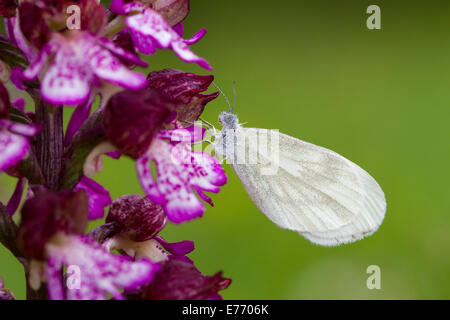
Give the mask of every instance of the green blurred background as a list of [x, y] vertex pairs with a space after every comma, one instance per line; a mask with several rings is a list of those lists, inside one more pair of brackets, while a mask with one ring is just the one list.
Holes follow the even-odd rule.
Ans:
[[[383, 188], [387, 199], [387, 215], [380, 228], [374, 235], [356, 243], [330, 248], [315, 246], [294, 232], [279, 229], [257, 210], [229, 166], [225, 167], [230, 180], [218, 195], [212, 195], [216, 206], [208, 209], [202, 219], [180, 225], [167, 225], [162, 234], [169, 241], [194, 240], [197, 248], [190, 256], [202, 272], [211, 274], [221, 269], [234, 283], [222, 295], [229, 299], [450, 299], [450, 168], [449, 128], [450, 112], [450, 3], [446, 1], [316, 1], [194, 0], [191, 4], [191, 13], [185, 21], [186, 37], [205, 26], [208, 31], [206, 37], [192, 48], [195, 52], [210, 61], [214, 68], [215, 82], [232, 98], [232, 80], [237, 82], [237, 112], [242, 122], [248, 122], [247, 126], [278, 129], [285, 133], [331, 149], [354, 161], [373, 175]], [[95, 178], [110, 190], [113, 198], [130, 193], [142, 193], [132, 161], [128, 159], [117, 161], [106, 159], [104, 170]], [[5, 249], [0, 248], [0, 275], [20, 299], [25, 297], [24, 278], [21, 266]], [[171, 51], [161, 51], [148, 59], [151, 71], [170, 67], [203, 74], [208, 73], [194, 65], [181, 63]], [[366, 26], [366, 9], [372, 3], [381, 7], [381, 30], [368, 30]], [[381, 269], [381, 290], [369, 290], [366, 286], [368, 265], [378, 265]], [[217, 115], [227, 106], [221, 97], [208, 105], [203, 117], [217, 124]], [[1, 201], [10, 196], [13, 180], [2, 174]]]

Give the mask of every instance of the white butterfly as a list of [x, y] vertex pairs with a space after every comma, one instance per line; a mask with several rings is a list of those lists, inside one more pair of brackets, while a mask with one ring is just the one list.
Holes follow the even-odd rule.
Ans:
[[[231, 165], [254, 203], [265, 215], [279, 227], [296, 231], [314, 243], [326, 246], [331, 246], [356, 241], [375, 232], [383, 220], [386, 209], [386, 201], [382, 190], [375, 179], [357, 165], [331, 150], [308, 143], [272, 130], [245, 128], [240, 125], [236, 114], [230, 111], [220, 113], [219, 120], [223, 127], [221, 132], [216, 135], [215, 152], [232, 160]], [[273, 151], [261, 149], [254, 136], [276, 136], [278, 140], [277, 158], [273, 156]], [[251, 159], [236, 155], [241, 151], [258, 156]], [[278, 169], [270, 174], [263, 172], [268, 165]]]

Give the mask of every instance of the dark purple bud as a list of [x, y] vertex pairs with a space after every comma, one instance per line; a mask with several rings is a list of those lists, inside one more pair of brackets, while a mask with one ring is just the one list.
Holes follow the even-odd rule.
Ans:
[[68, 22], [74, 21], [76, 12], [67, 9], [72, 5], [77, 5], [80, 9], [80, 29], [86, 31], [93, 33], [98, 33], [106, 26], [107, 20], [106, 9], [95, 0], [80, 0], [76, 1], [68, 0], [44, 0], [32, 2], [22, 2], [19, 8], [20, 26], [25, 37], [31, 44], [37, 48], [41, 48], [49, 39], [52, 31], [62, 31], [67, 30]]
[[15, 15], [17, 6], [18, 6], [18, 0], [0, 0], [0, 15], [6, 17], [12, 17]]
[[88, 219], [88, 200], [85, 191], [83, 190], [76, 192], [54, 192], [42, 191], [37, 193], [34, 197], [27, 200], [22, 209], [22, 214], [18, 234], [18, 240], [19, 246], [26, 257], [41, 260], [45, 258], [45, 246], [52, 236], [59, 232], [63, 232], [67, 234], [82, 234], [86, 230]]
[[176, 106], [178, 120], [186, 124], [192, 124], [192, 122], [196, 121], [203, 111], [206, 104], [217, 97], [220, 93], [216, 92], [207, 94], [200, 94], [207, 89], [214, 79], [214, 75], [199, 75], [191, 73], [186, 73], [180, 70], [172, 69], [163, 69], [165, 70], [151, 72], [148, 76], [149, 88], [154, 88], [159, 90], [176, 102], [177, 108]]
[[10, 106], [11, 106], [8, 92], [5, 86], [0, 81], [0, 118], [9, 118], [9, 110]]
[[143, 155], [148, 149], [152, 141], [155, 134], [162, 124], [171, 114], [174, 109], [174, 104], [170, 101], [161, 93], [158, 90], [145, 88], [137, 91], [133, 91], [129, 90], [120, 92], [111, 97], [106, 107], [104, 117], [104, 124], [106, 132], [108, 138], [118, 149], [122, 153], [136, 159]]
[[167, 218], [162, 207], [154, 203], [146, 197], [143, 197], [139, 195], [126, 195], [117, 199], [111, 204], [109, 212], [106, 219], [106, 223], [117, 222], [119, 233], [125, 234], [132, 240], [138, 242], [148, 240], [152, 238], [161, 231], [167, 222]]
[[169, 25], [173, 26], [184, 20], [189, 12], [189, 0], [157, 0], [152, 3], [152, 8], [160, 14], [162, 15]]
[[79, 5], [81, 9], [81, 29], [93, 33], [97, 33], [101, 31], [105, 27], [107, 23], [107, 19], [106, 8], [104, 7], [95, 0], [81, 0]]
[[[128, 52], [133, 53], [131, 54], [137, 55], [137, 53], [130, 34], [127, 30], [123, 30], [125, 31], [118, 32], [114, 37], [112, 40], [115, 44]], [[122, 58], [118, 57], [118, 58], [122, 63], [123, 64], [132, 69], [135, 65], [129, 60]]]
[[212, 276], [208, 276], [202, 275], [198, 269], [191, 263], [179, 258], [172, 256], [168, 261], [164, 263], [161, 271], [157, 274], [152, 282], [147, 286], [143, 290], [142, 298], [146, 300], [218, 300], [222, 298], [217, 292], [226, 288], [231, 284], [231, 279], [223, 278], [221, 271]]
[[22, 169], [21, 162], [20, 162], [6, 169], [5, 172], [9, 175], [13, 177], [20, 178], [24, 176], [23, 167]]
[[20, 27], [24, 36], [31, 44], [37, 48], [42, 48], [49, 39], [51, 34], [50, 28], [48, 27], [44, 18], [45, 10], [32, 2], [22, 2], [19, 8]]

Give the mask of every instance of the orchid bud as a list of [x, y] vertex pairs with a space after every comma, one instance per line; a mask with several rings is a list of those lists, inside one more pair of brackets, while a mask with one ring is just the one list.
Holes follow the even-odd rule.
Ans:
[[201, 274], [194, 264], [183, 259], [172, 257], [169, 261], [165, 262], [161, 271], [157, 273], [153, 281], [143, 289], [143, 299], [148, 300], [216, 300], [222, 299], [217, 291], [225, 289], [230, 285], [231, 280], [223, 277], [221, 271], [212, 276], [206, 276]]
[[152, 8], [156, 11], [163, 16], [169, 25], [173, 26], [183, 21], [189, 12], [189, 0], [156, 0], [152, 2]]
[[5, 86], [0, 81], [0, 118], [9, 118], [9, 115], [10, 101], [8, 92]]
[[154, 71], [149, 74], [147, 78], [149, 83], [148, 87], [157, 89], [164, 93], [171, 99], [176, 101], [177, 119], [187, 125], [197, 120], [202, 113], [206, 104], [217, 97], [219, 93], [215, 92], [208, 94], [200, 94], [204, 91], [207, 90], [214, 79], [214, 75], [199, 75], [191, 73], [186, 73], [180, 70], [172, 69], [166, 69], [159, 71]]
[[161, 126], [164, 121], [169, 117], [174, 109], [173, 103], [157, 90], [145, 88], [137, 91], [123, 91], [114, 95], [109, 101], [105, 109], [104, 122], [106, 133], [108, 138], [118, 149], [122, 153], [136, 159], [143, 155], [148, 149], [156, 132]]
[[167, 218], [162, 207], [152, 202], [149, 198], [138, 195], [125, 195], [115, 200], [111, 205], [106, 221], [107, 223], [116, 222], [118, 225], [118, 232], [127, 235], [132, 241], [144, 241], [152, 238], [161, 231], [167, 222]]
[[45, 258], [45, 247], [48, 241], [56, 234], [60, 232], [68, 234], [80, 234], [84, 232], [86, 228], [88, 219], [88, 201], [85, 191], [73, 192], [54, 192], [42, 191], [26, 201], [22, 209], [22, 217], [18, 233], [18, 238], [19, 246], [26, 257], [41, 260]]
[[15, 16], [18, 1], [16, 0], [0, 0], [0, 15], [8, 18], [11, 17]]

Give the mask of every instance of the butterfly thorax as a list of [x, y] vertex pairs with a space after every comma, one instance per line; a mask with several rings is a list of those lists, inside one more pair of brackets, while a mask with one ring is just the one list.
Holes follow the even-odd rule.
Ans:
[[225, 129], [236, 129], [239, 125], [239, 121], [237, 115], [233, 113], [230, 111], [224, 111], [219, 114], [219, 121], [222, 125], [223, 127], [222, 131]]
[[222, 129], [216, 137], [215, 145], [216, 152], [227, 157], [234, 157], [230, 153], [235, 148], [232, 146], [227, 148], [227, 145], [236, 143], [236, 132], [240, 127], [239, 121], [237, 115], [229, 111], [224, 111], [219, 114], [219, 121], [222, 125]]

